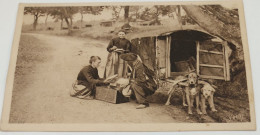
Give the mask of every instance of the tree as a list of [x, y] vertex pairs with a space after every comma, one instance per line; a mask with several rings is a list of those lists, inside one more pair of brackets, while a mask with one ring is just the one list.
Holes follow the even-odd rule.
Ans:
[[117, 22], [118, 21], [120, 13], [123, 7], [121, 6], [112, 6], [108, 8], [111, 8], [113, 12], [112, 11], [113, 20], [114, 18]]
[[159, 16], [161, 15], [163, 16], [168, 15], [173, 12], [176, 11], [172, 9], [176, 9], [172, 7], [174, 6], [166, 5], [156, 5], [151, 8], [145, 8], [145, 9], [141, 15], [140, 18], [143, 20], [149, 21], [154, 20], [150, 23], [155, 24], [160, 24]]
[[68, 28], [68, 34], [70, 35], [72, 33], [73, 17], [74, 14], [78, 13], [78, 9], [80, 8], [76, 7], [55, 7], [51, 14], [51, 16], [52, 16], [57, 19], [61, 19], [61, 26], [64, 19], [66, 23]]
[[140, 18], [140, 14], [139, 11], [141, 8], [141, 6], [130, 6], [129, 9], [129, 21], [134, 19], [133, 18], [133, 16], [135, 20]]
[[44, 7], [46, 8], [41, 8], [44, 10], [46, 18], [45, 16], [45, 27], [47, 27], [47, 22], [48, 18], [52, 13], [55, 9], [54, 7]]
[[130, 6], [124, 6], [124, 15], [125, 23], [128, 23], [129, 25], [129, 10]]
[[101, 14], [101, 10], [102, 12], [104, 8], [103, 6], [85, 6], [83, 7], [79, 7], [79, 12], [81, 15], [81, 29], [83, 26], [82, 27], [83, 22], [83, 18], [84, 16], [82, 15], [86, 14], [90, 14], [97, 15]]
[[38, 23], [38, 18], [45, 15], [45, 11], [44, 8], [40, 7], [25, 7], [24, 10], [24, 14], [30, 14], [34, 16], [33, 29], [34, 30], [36, 30], [36, 27]]
[[140, 15], [140, 19], [147, 21], [149, 21], [153, 19], [152, 14], [154, 13], [151, 13], [150, 9], [151, 11], [151, 9], [147, 7], [146, 7], [142, 13]]
[[70, 35], [72, 31], [73, 19], [73, 15], [77, 13], [78, 12], [78, 8], [76, 7], [63, 7], [62, 10], [63, 16], [64, 14], [64, 19], [68, 27], [68, 34]]
[[48, 12], [46, 12], [45, 25], [47, 28], [47, 20], [50, 13]]
[[55, 18], [55, 22], [58, 22], [60, 20], [61, 21], [60, 28], [61, 30], [63, 28], [63, 24], [64, 16], [61, 12], [58, 12], [58, 10], [54, 10], [53, 12], [52, 10], [51, 17], [52, 15], [54, 20]]
[[121, 28], [121, 29], [130, 30], [131, 28], [130, 24], [129, 23], [130, 19], [129, 18], [129, 10], [130, 6], [124, 6], [124, 24]]
[[51, 11], [50, 15], [54, 18], [52, 19], [55, 19], [55, 22], [58, 22], [59, 19], [61, 22], [60, 29], [64, 28], [63, 27], [64, 14], [62, 12], [62, 8], [60, 7], [56, 7]]
[[182, 5], [183, 8], [189, 17], [190, 17], [200, 26], [206, 30], [213, 35], [220, 37], [225, 40], [231, 43], [235, 46], [235, 53], [233, 57], [234, 57], [231, 61], [232, 67], [237, 67], [232, 69], [234, 73], [242, 68], [243, 68], [244, 62], [243, 46], [242, 45], [239, 23], [238, 11], [234, 10], [229, 10], [219, 5], [206, 5], [202, 6], [188, 5]]
[[159, 24], [160, 24], [159, 18], [160, 12], [160, 8], [161, 10], [162, 6], [159, 6], [157, 5], [153, 7], [156, 9], [154, 14], [153, 14], [155, 19], [154, 22], [154, 23]]

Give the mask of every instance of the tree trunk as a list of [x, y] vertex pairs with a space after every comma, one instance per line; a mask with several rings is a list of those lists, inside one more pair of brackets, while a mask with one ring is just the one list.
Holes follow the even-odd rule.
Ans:
[[182, 29], [182, 24], [181, 11], [181, 7], [178, 5], [175, 12], [176, 12], [177, 17], [178, 21], [179, 24]]
[[48, 13], [45, 19], [45, 27], [47, 27], [47, 20], [49, 15]]
[[125, 6], [124, 9], [125, 13], [124, 14], [125, 23], [129, 24], [129, 20], [130, 22], [129, 17], [129, 6]]
[[159, 25], [160, 24], [159, 17], [160, 13], [159, 12], [159, 7], [156, 7], [156, 12], [155, 21], [154, 25]]
[[61, 18], [61, 23], [60, 28], [62, 31], [63, 25], [63, 18]]
[[72, 26], [69, 21], [68, 18], [64, 17], [66, 18], [64, 18], [68, 28], [68, 35], [71, 35], [72, 31]]
[[80, 25], [82, 26], [80, 26], [82, 30], [83, 26], [82, 27], [83, 23], [83, 14], [84, 13], [80, 12], [81, 16], [81, 24]]
[[[67, 25], [68, 29], [68, 35], [71, 35], [72, 31], [72, 18], [70, 14], [68, 12], [66, 8], [67, 7], [63, 8], [64, 12], [64, 19]], [[68, 19], [70, 19], [70, 23], [69, 20]]]
[[38, 15], [34, 15], [33, 30], [35, 31], [37, 26], [38, 20]]
[[73, 26], [73, 24], [72, 17], [69, 17], [70, 21], [70, 25]]

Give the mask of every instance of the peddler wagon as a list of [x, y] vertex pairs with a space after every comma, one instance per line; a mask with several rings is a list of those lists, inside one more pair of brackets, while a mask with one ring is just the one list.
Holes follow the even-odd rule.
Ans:
[[136, 33], [129, 33], [127, 38], [130, 39], [133, 46], [133, 52], [137, 53], [140, 57], [145, 65], [156, 73], [156, 79], [164, 79], [168, 78], [173, 79], [178, 76], [187, 74], [191, 70], [196, 70], [197, 74], [202, 78], [211, 79], [218, 79], [228, 81], [230, 80], [229, 58], [231, 54], [231, 50], [228, 45], [228, 42], [223, 40], [220, 38], [212, 35], [205, 31], [201, 28], [197, 26], [192, 26], [188, 27], [176, 28], [159, 29], [148, 31]]

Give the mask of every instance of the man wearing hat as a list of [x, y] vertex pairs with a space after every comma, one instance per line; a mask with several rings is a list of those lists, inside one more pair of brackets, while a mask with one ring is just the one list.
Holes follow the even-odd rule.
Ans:
[[157, 86], [152, 76], [153, 73], [139, 60], [137, 59], [138, 57], [136, 54], [132, 53], [125, 53], [127, 54], [122, 54], [120, 57], [124, 60], [128, 62], [128, 63], [132, 69], [131, 78], [131, 82], [130, 84], [133, 91], [134, 96], [135, 96], [137, 101], [140, 105], [137, 106], [136, 109], [140, 109], [144, 108], [149, 107], [149, 104], [146, 98], [148, 96], [154, 94], [154, 93], [157, 88]]

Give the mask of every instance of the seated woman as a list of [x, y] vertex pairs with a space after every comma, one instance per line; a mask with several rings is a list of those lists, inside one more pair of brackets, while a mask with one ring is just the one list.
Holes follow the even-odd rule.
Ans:
[[78, 74], [77, 79], [77, 80], [74, 85], [72, 90], [71, 90], [70, 94], [72, 97], [76, 97], [84, 99], [94, 99], [95, 95], [96, 86], [99, 85], [105, 85], [109, 83], [105, 81], [99, 77], [97, 68], [98, 68], [101, 62], [101, 58], [98, 56], [91, 56], [89, 61], [90, 65], [83, 67]]

